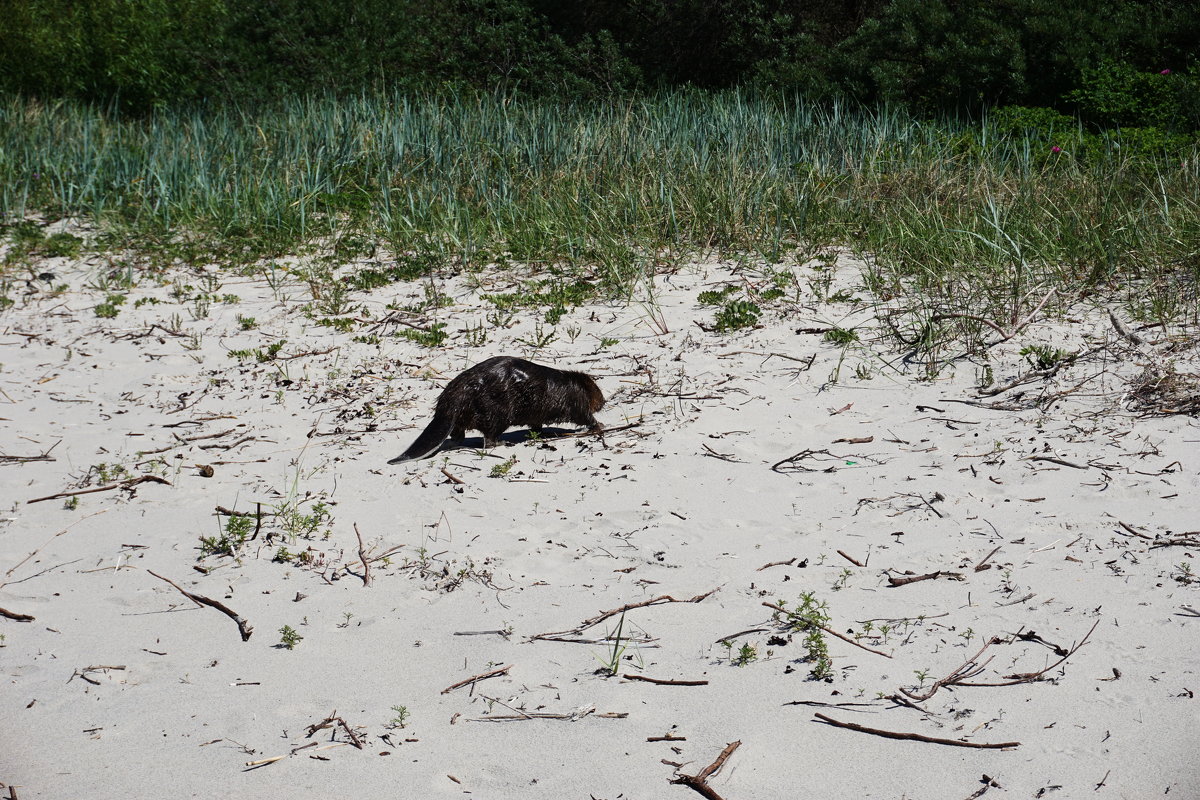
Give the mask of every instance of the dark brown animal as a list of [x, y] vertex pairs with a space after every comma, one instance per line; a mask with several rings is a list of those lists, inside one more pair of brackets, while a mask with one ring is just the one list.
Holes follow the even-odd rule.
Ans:
[[603, 428], [593, 416], [604, 405], [604, 397], [594, 380], [584, 373], [560, 370], [515, 357], [497, 356], [486, 360], [462, 372], [447, 385], [437, 400], [433, 419], [412, 445], [401, 455], [387, 462], [392, 464], [419, 458], [437, 450], [446, 438], [462, 440], [467, 429], [482, 431], [487, 447], [495, 446], [506, 428], [524, 424], [534, 431], [540, 431], [544, 425], [557, 422], [570, 422], [599, 432]]

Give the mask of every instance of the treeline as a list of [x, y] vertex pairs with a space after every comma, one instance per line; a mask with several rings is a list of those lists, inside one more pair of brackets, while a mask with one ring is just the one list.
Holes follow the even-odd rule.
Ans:
[[353, 93], [377, 89], [465, 88], [583, 98], [689, 85], [709, 89], [746, 86], [819, 98], [843, 97], [867, 103], [899, 103], [922, 113], [970, 113], [992, 105], [1048, 107], [1103, 125], [1150, 125], [1178, 132], [1200, 129], [1200, 90], [1194, 77], [1200, 52], [1200, 0], [598, 0], [586, 3], [531, 0], [0, 0], [0, 91], [47, 99], [67, 97], [115, 105], [133, 112], [192, 102], [268, 102], [283, 95], [315, 91]]

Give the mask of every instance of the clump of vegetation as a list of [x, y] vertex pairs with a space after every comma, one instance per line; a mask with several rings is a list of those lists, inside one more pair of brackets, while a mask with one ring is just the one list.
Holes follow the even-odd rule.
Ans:
[[826, 331], [823, 335], [824, 340], [833, 344], [841, 346], [847, 346], [860, 340], [856, 330], [838, 327], [834, 327]]
[[445, 330], [446, 323], [432, 323], [428, 329], [405, 328], [397, 332], [397, 336], [414, 342], [422, 346], [431, 348], [438, 347], [445, 343], [449, 335]]
[[824, 601], [818, 601], [813, 592], [806, 592], [801, 595], [799, 603], [793, 609], [788, 609], [783, 601], [777, 601], [776, 605], [784, 610], [776, 612], [776, 617], [782, 619], [791, 630], [804, 634], [803, 646], [806, 650], [806, 660], [810, 665], [810, 678], [814, 680], [831, 681], [834, 674], [823, 627], [827, 627], [830, 621], [827, 605]]
[[517, 462], [516, 456], [512, 456], [503, 462], [493, 466], [489, 473], [489, 477], [496, 478], [501, 478], [506, 477]]
[[226, 521], [224, 531], [219, 536], [201, 537], [200, 544], [200, 551], [201, 557], [210, 556], [237, 556], [242, 546], [250, 537], [255, 527], [255, 521], [253, 517], [242, 515], [229, 516]]
[[93, 310], [97, 317], [110, 319], [118, 316], [119, 312], [119, 307], [125, 303], [127, 298], [126, 295], [114, 293], [115, 294], [108, 294], [104, 302], [96, 305]]
[[755, 303], [745, 299], [728, 301], [715, 315], [715, 331], [726, 332], [756, 325], [761, 315], [761, 308]]
[[280, 646], [289, 650], [294, 650], [297, 645], [305, 638], [289, 625], [285, 625], [278, 630], [281, 636]]

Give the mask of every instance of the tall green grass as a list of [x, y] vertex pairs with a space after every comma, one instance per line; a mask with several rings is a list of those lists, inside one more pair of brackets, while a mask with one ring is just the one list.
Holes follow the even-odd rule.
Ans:
[[1192, 298], [1200, 268], [1200, 152], [1161, 152], [1124, 146], [1119, 133], [1098, 138], [1076, 130], [1016, 132], [984, 124], [921, 122], [899, 112], [770, 100], [743, 93], [678, 92], [629, 100], [572, 104], [498, 96], [366, 95], [349, 100], [318, 97], [283, 100], [275, 108], [166, 111], [130, 120], [86, 105], [0, 99], [0, 215], [10, 222], [31, 214], [88, 217], [128, 246], [173, 248], [187, 258], [238, 262], [303, 250], [317, 243], [382, 241], [395, 252], [438, 256], [433, 262], [471, 267], [502, 258], [589, 278], [608, 290], [626, 290], [669, 252], [739, 251], [773, 260], [806, 255], [833, 244], [870, 255], [872, 288], [885, 296], [916, 291], [962, 303], [984, 302], [995, 313], [1020, 304], [1039, 286], [1057, 285], [1065, 293], [1107, 290], [1134, 282], [1162, 289], [1163, 302]]

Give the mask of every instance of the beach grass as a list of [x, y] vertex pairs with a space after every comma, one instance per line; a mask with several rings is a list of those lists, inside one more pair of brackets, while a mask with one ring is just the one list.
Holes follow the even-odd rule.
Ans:
[[1072, 126], [1026, 131], [983, 121], [920, 121], [899, 110], [787, 101], [748, 94], [678, 91], [633, 99], [574, 103], [485, 95], [373, 95], [284, 99], [272, 108], [167, 110], [132, 119], [79, 103], [0, 99], [0, 217], [9, 227], [31, 216], [83, 218], [103, 232], [91, 246], [154, 253], [165, 260], [241, 267], [280, 255], [322, 251], [343, 263], [385, 249], [403, 262], [395, 277], [414, 278], [431, 271], [516, 263], [535, 275], [586, 282], [600, 295], [627, 295], [645, 278], [690, 256], [735, 253], [769, 263], [806, 260], [830, 247], [848, 248], [868, 260], [867, 285], [878, 297], [918, 297], [916, 321], [951, 309], [1014, 321], [1052, 287], [1059, 298], [1101, 293], [1132, 303], [1141, 319], [1195, 321], [1200, 272], [1200, 149], [1157, 150], [1123, 140], [1120, 131], [1097, 135]]

